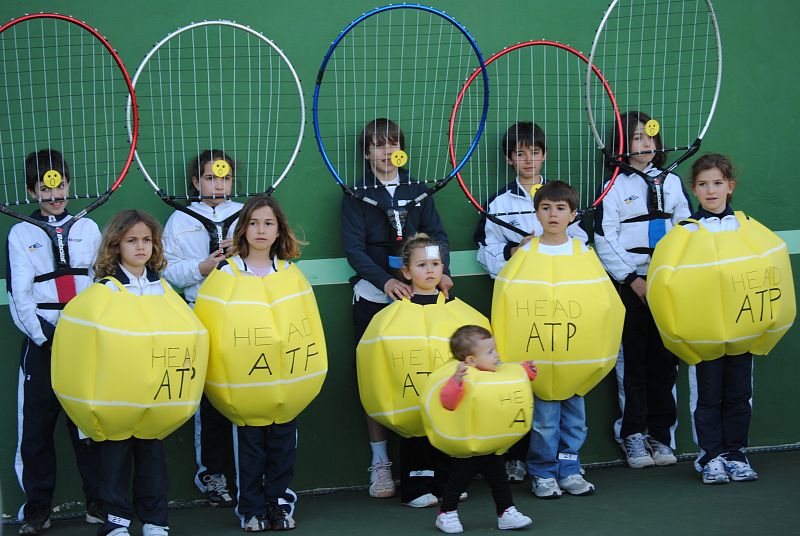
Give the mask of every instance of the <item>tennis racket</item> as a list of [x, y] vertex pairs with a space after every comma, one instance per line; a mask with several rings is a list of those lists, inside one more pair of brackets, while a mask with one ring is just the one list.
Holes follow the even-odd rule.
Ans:
[[[272, 193], [286, 177], [299, 152], [305, 126], [305, 107], [302, 89], [294, 67], [281, 49], [261, 33], [236, 22], [217, 20], [193, 23], [174, 31], [155, 44], [140, 64], [133, 78], [141, 120], [141, 135], [135, 158], [148, 183], [165, 203], [201, 222], [209, 233], [212, 251], [218, 248], [238, 213], [221, 222], [215, 222], [187, 208], [189, 202], [209, 198], [192, 189], [187, 174], [187, 162], [208, 149], [218, 150], [235, 159], [235, 174], [230, 197], [239, 198]], [[222, 179], [231, 171], [221, 159], [222, 169], [214, 168], [214, 176]], [[134, 109], [129, 103], [129, 117]]]
[[[507, 140], [533, 136], [531, 122], [541, 128], [544, 134], [546, 153], [519, 162], [517, 166], [527, 166], [528, 171], [550, 179], [559, 179], [572, 185], [579, 193], [579, 214], [587, 213], [600, 202], [615, 180], [618, 170], [613, 171], [611, 179], [604, 189], [600, 188], [607, 174], [602, 157], [598, 153], [585, 113], [584, 83], [588, 59], [582, 53], [568, 45], [546, 40], [523, 42], [506, 48], [487, 59], [486, 65], [489, 72], [491, 101], [483, 139], [469, 161], [457, 172], [458, 182], [471, 204], [491, 221], [523, 236], [531, 235], [532, 229], [519, 227], [525, 216], [535, 213], [532, 203], [511, 212], [494, 207], [491, 202], [497, 194], [507, 188], [516, 189], [517, 170], [508, 163], [515, 146], [503, 147], [503, 140], [506, 135], [506, 145], [517, 145]], [[475, 92], [473, 86], [479, 72], [475, 71], [467, 80], [458, 95], [450, 120], [452, 125], [476, 114], [480, 108], [481, 91]], [[613, 92], [598, 69], [591, 69], [593, 82], [602, 87], [602, 100], [612, 113], [616, 111]], [[454, 167], [456, 163], [455, 143], [452, 143], [450, 157]], [[450, 140], [454, 142], [455, 133], [451, 131]], [[613, 117], [618, 120], [618, 111]]]
[[[629, 173], [636, 173], [650, 185], [652, 206], [659, 212], [664, 211], [662, 184], [667, 175], [698, 151], [713, 117], [719, 94], [722, 75], [722, 48], [716, 16], [710, 0], [614, 0], [606, 11], [595, 36], [589, 60], [590, 65], [601, 70], [615, 92], [618, 109], [623, 112], [623, 128], [616, 134], [610, 127], [614, 112], [599, 96], [599, 86], [587, 69], [586, 104], [593, 135], [608, 160]], [[644, 119], [646, 133], [656, 138], [657, 150], [633, 153], [623, 142], [624, 150], [619, 152], [609, 141], [616, 136], [625, 137], [622, 131], [639, 118]], [[653, 178], [629, 166], [629, 160], [633, 155], [655, 153], [653, 164], [664, 171]], [[669, 153], [676, 153], [669, 163]], [[626, 112], [640, 112], [626, 116]]]
[[[43, 280], [75, 275], [86, 275], [88, 270], [70, 268], [67, 236], [73, 224], [106, 201], [120, 186], [132, 163], [138, 131], [138, 117], [134, 111], [130, 120], [130, 134], [126, 136], [124, 103], [128, 100], [135, 103], [131, 80], [119, 55], [99, 32], [84, 22], [59, 14], [29, 14], [10, 21], [0, 27], [0, 51], [3, 65], [0, 80], [0, 163], [3, 171], [0, 180], [0, 212], [35, 225], [44, 231], [51, 240], [56, 265], [54, 273], [43, 276]], [[63, 225], [54, 227], [21, 212], [30, 212], [30, 205], [45, 201], [58, 201], [67, 199], [86, 199], [91, 201]], [[24, 163], [27, 155], [46, 150], [48, 167], [35, 170], [44, 185], [38, 192], [30, 191], [26, 184]], [[57, 151], [68, 164], [65, 169], [54, 161], [53, 151]]]
[[[344, 28], [328, 49], [318, 72], [313, 101], [313, 115], [316, 140], [324, 161], [333, 178], [346, 194], [377, 207], [385, 212], [398, 242], [402, 240], [406, 208], [419, 203], [445, 186], [468, 159], [476, 147], [485, 123], [488, 106], [488, 80], [482, 55], [475, 41], [464, 27], [449, 15], [430, 7], [412, 4], [384, 6], [363, 14]], [[373, 198], [377, 182], [368, 180], [364, 155], [366, 148], [359, 145], [359, 131], [376, 118], [387, 118], [399, 126], [404, 134], [405, 146], [391, 158], [401, 170], [400, 182], [418, 181], [428, 188], [405, 207], [384, 205]], [[480, 106], [475, 116], [465, 117], [451, 126], [449, 117], [458, 89], [475, 69], [480, 73]], [[452, 130], [455, 144], [456, 164], [450, 166], [447, 131]]]

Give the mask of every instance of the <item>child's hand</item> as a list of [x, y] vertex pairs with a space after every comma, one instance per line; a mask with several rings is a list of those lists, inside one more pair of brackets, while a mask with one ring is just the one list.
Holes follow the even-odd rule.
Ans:
[[538, 369], [534, 361], [532, 360], [530, 360], [526, 362], [530, 368], [534, 373], [538, 375]]
[[219, 248], [211, 252], [209, 256], [198, 264], [198, 269], [203, 277], [207, 276], [216, 268], [218, 264], [228, 256], [224, 251], [232, 246], [232, 239], [225, 239], [219, 243]]
[[630, 287], [645, 305], [647, 305], [646, 298], [647, 283], [643, 277], [638, 277], [630, 283]]
[[461, 385], [463, 382], [463, 378], [467, 375], [468, 365], [462, 361], [458, 365], [453, 377], [457, 383], [457, 384]]
[[445, 297], [445, 299], [449, 299], [449, 289], [453, 287], [453, 282], [449, 275], [443, 274], [439, 283], [438, 288], [441, 290]]
[[510, 248], [510, 252], [512, 256], [522, 247], [531, 241], [535, 236], [533, 233], [532, 234], [525, 236], [517, 246]]
[[384, 292], [391, 298], [395, 300], [406, 298], [411, 298], [413, 295], [413, 290], [410, 285], [408, 285], [395, 278], [388, 280], [384, 286]]

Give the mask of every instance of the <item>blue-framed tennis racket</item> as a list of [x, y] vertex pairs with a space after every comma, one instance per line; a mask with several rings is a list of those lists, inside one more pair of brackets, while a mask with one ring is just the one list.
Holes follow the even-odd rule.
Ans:
[[[489, 103], [488, 78], [483, 58], [477, 44], [464, 27], [449, 15], [430, 7], [412, 4], [386, 5], [363, 14], [345, 27], [333, 42], [324, 57], [317, 77], [313, 100], [314, 131], [320, 152], [334, 179], [345, 192], [387, 212], [399, 239], [402, 235], [400, 207], [384, 206], [372, 198], [376, 182], [368, 178], [370, 163], [365, 160], [366, 147], [359, 140], [359, 135], [368, 123], [380, 118], [388, 119], [403, 130], [403, 146], [385, 157], [385, 166], [391, 164], [407, 171], [400, 173], [401, 181], [414, 180], [424, 184], [429, 188], [414, 201], [418, 203], [445, 186], [472, 154], [482, 134]], [[482, 75], [482, 105], [471, 115], [464, 114], [454, 127], [456, 166], [450, 164], [448, 139], [451, 111], [464, 80], [478, 68]], [[376, 138], [394, 137], [388, 132], [380, 132], [389, 122], [375, 122]]]

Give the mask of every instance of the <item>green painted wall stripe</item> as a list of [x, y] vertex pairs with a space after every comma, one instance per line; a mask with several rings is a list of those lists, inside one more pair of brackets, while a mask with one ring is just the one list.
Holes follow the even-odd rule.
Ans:
[[[354, 273], [345, 258], [332, 258], [330, 259], [316, 259], [300, 261], [297, 263], [312, 285], [327, 285], [346, 284]], [[451, 252], [451, 270], [453, 277], [481, 275], [485, 273], [483, 269], [476, 259], [476, 250], [467, 250]], [[776, 234], [787, 243], [789, 254], [800, 254], [800, 230], [777, 231]], [[1, 279], [0, 292], [0, 305], [9, 305], [6, 291], [5, 279]]]

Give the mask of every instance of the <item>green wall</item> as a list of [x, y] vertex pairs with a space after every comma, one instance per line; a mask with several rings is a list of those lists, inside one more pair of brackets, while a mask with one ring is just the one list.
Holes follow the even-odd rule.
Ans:
[[[793, 36], [800, 25], [797, 3], [783, 0], [758, 3], [742, 0], [719, 0], [717, 8], [724, 46], [724, 78], [718, 110], [702, 149], [730, 153], [740, 167], [735, 205], [773, 229], [789, 242], [796, 282], [800, 282], [800, 217], [798, 213], [795, 141], [800, 115], [795, 86], [800, 77]], [[301, 416], [299, 458], [294, 486], [297, 490], [362, 485], [367, 481], [368, 447], [355, 382], [349, 314], [350, 289], [342, 280], [342, 251], [338, 231], [339, 189], [334, 185], [317, 151], [310, 123], [299, 159], [278, 193], [298, 234], [310, 242], [303, 255], [315, 286], [328, 340], [330, 371], [321, 395]], [[167, 33], [191, 21], [220, 18], [240, 21], [267, 35], [283, 49], [297, 69], [306, 93], [309, 116], [315, 76], [326, 49], [341, 29], [357, 16], [377, 5], [362, 0], [289, 2], [244, 0], [176, 2], [148, 0], [127, 3], [118, 0], [45, 2], [2, 0], [0, 21], [31, 12], [58, 11], [89, 22], [110, 40], [132, 73], [151, 46]], [[604, 0], [495, 0], [438, 0], [430, 3], [458, 19], [472, 32], [486, 56], [510, 44], [532, 39], [548, 38], [570, 44], [588, 53], [597, 24], [608, 3]], [[800, 336], [794, 327], [767, 359], [757, 359], [752, 446], [800, 443], [800, 422], [797, 418], [798, 398], [793, 380], [800, 371]], [[16, 444], [16, 401], [19, 334], [2, 304], [0, 331], [6, 349], [0, 379], [0, 485], [4, 502], [2, 511], [13, 516], [22, 499], [12, 466]], [[610, 427], [615, 415], [616, 383], [609, 377], [587, 397], [590, 435], [582, 454], [585, 463], [616, 460], [621, 454], [611, 439]], [[471, 239], [477, 217], [453, 183], [435, 197], [455, 251], [462, 251], [456, 274], [478, 274], [470, 260], [474, 246]], [[170, 497], [176, 500], [199, 498], [191, 483], [194, 468], [191, 430], [187, 425], [167, 440], [172, 483]], [[119, 208], [142, 206], [164, 221], [170, 212], [146, 186], [140, 173], [134, 168], [112, 201], [91, 215], [102, 225]], [[58, 429], [60, 464], [56, 504], [82, 499], [62, 425]], [[460, 275], [454, 280], [459, 297], [488, 313], [492, 282], [484, 275]], [[687, 407], [686, 370], [682, 367], [678, 389], [680, 400], [679, 452], [693, 452]], [[14, 220], [0, 218], [0, 229], [6, 235]]]

